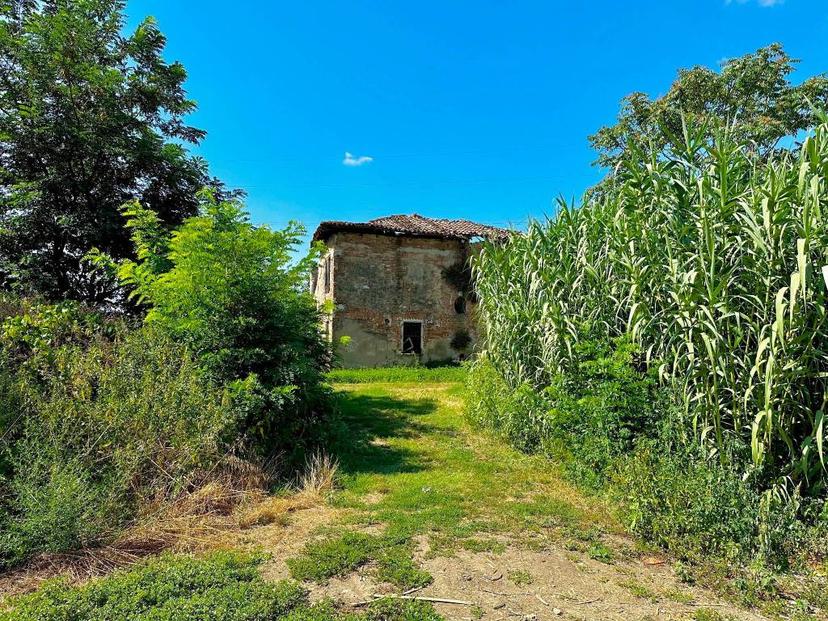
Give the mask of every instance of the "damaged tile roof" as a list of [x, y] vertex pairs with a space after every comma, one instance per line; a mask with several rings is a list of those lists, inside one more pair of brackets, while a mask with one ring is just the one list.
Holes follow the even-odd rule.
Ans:
[[506, 239], [510, 234], [509, 230], [459, 219], [440, 219], [428, 218], [415, 214], [410, 215], [392, 215], [364, 222], [326, 221], [320, 224], [313, 236], [314, 241], [325, 241], [333, 234], [339, 232], [350, 232], [449, 239], [467, 240], [477, 237], [489, 239]]

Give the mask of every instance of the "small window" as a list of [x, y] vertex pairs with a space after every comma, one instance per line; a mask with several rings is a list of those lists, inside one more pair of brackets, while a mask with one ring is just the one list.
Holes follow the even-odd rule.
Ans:
[[465, 314], [466, 310], [466, 302], [465, 298], [461, 295], [456, 298], [454, 302], [454, 308], [457, 314]]
[[418, 355], [422, 353], [422, 322], [418, 321], [404, 321], [402, 325], [402, 353], [407, 354], [416, 354]]

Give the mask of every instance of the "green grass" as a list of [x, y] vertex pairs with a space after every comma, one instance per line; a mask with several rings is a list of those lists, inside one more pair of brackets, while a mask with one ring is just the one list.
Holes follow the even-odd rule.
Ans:
[[344, 576], [372, 560], [376, 563], [375, 575], [379, 581], [389, 583], [403, 590], [424, 586], [430, 583], [432, 579], [431, 575], [418, 567], [412, 558], [412, 549], [407, 541], [384, 536], [377, 536], [348, 531], [338, 536], [307, 544], [301, 555], [287, 561], [293, 579], [323, 582], [335, 576]]
[[658, 601], [658, 597], [655, 591], [633, 579], [630, 579], [618, 584], [620, 586], [626, 589], [637, 598], [650, 600], [654, 602]]
[[442, 619], [428, 603], [394, 600], [382, 600], [372, 603], [364, 612], [357, 614], [338, 610], [333, 603], [326, 601], [311, 605], [303, 588], [295, 582], [283, 581], [272, 584], [263, 581], [258, 572], [259, 557], [222, 551], [203, 558], [187, 556], [163, 556], [128, 570], [122, 570], [78, 588], [62, 582], [50, 582], [33, 594], [10, 600], [0, 612], [0, 621], [265, 621], [280, 619], [296, 621], [438, 621]]
[[694, 613], [692, 619], [695, 621], [729, 621], [733, 618], [729, 616], [724, 616], [716, 610], [708, 608], [699, 608]]
[[339, 384], [348, 383], [346, 384], [389, 382], [433, 382], [437, 383], [452, 382], [463, 382], [467, 372], [464, 366], [446, 366], [429, 368], [427, 367], [413, 366], [411, 367], [395, 367], [356, 369], [335, 369], [326, 374], [329, 382]]
[[[463, 386], [457, 382], [365, 383], [341, 385], [338, 404], [349, 433], [339, 452], [339, 488], [332, 501], [345, 511], [349, 532], [330, 529], [325, 538], [308, 545], [297, 558], [288, 561], [293, 578], [318, 582], [348, 573], [371, 562], [375, 578], [403, 589], [427, 584], [432, 578], [420, 568], [413, 553], [415, 536], [426, 542], [426, 556], [452, 554], [459, 548], [481, 553], [502, 553], [506, 547], [496, 534], [521, 540], [535, 537], [548, 541], [559, 526], [575, 532], [596, 532], [618, 528], [600, 501], [583, 497], [542, 457], [524, 455], [495, 438], [473, 431], [463, 419]], [[373, 535], [360, 531], [371, 527]]]
[[509, 580], [517, 586], [525, 586], [533, 583], [534, 579], [532, 575], [527, 571], [523, 570], [516, 570], [508, 572], [507, 576]]

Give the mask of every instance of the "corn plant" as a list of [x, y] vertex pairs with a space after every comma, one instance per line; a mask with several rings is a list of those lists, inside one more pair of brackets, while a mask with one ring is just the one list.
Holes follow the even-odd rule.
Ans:
[[759, 161], [749, 146], [735, 143], [725, 130], [708, 142], [703, 131], [685, 127], [684, 148], [664, 155], [632, 147], [611, 181], [577, 207], [562, 203], [554, 219], [531, 223], [525, 235], [517, 235], [505, 244], [487, 243], [473, 263], [487, 356], [512, 389], [525, 384], [541, 390], [574, 362], [574, 349], [584, 331], [607, 339], [628, 333], [664, 383], [671, 386], [684, 408], [686, 426], [713, 454], [724, 458], [733, 441], [751, 450], [744, 471], [760, 469], [818, 492], [826, 482], [825, 412], [828, 369], [828, 325], [825, 320], [828, 288], [828, 122], [824, 120], [797, 150]]

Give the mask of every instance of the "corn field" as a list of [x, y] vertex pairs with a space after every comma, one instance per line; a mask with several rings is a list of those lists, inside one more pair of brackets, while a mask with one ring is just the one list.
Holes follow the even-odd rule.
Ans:
[[641, 150], [630, 153], [612, 179], [577, 208], [562, 203], [554, 220], [531, 223], [527, 232], [503, 244], [486, 244], [474, 263], [481, 322], [486, 336], [485, 355], [512, 388], [527, 384], [540, 390], [573, 362], [573, 349], [586, 326], [606, 338], [628, 334], [666, 386], [671, 386], [685, 414], [686, 427], [715, 455], [733, 440], [751, 450], [744, 471], [760, 466], [814, 493], [824, 492], [826, 381], [828, 374], [828, 325], [826, 321], [828, 274], [828, 122], [824, 121], [798, 149], [761, 162], [752, 154], [749, 145], [735, 144], [724, 131], [711, 142], [701, 130], [686, 129], [683, 151], [657, 155]]

